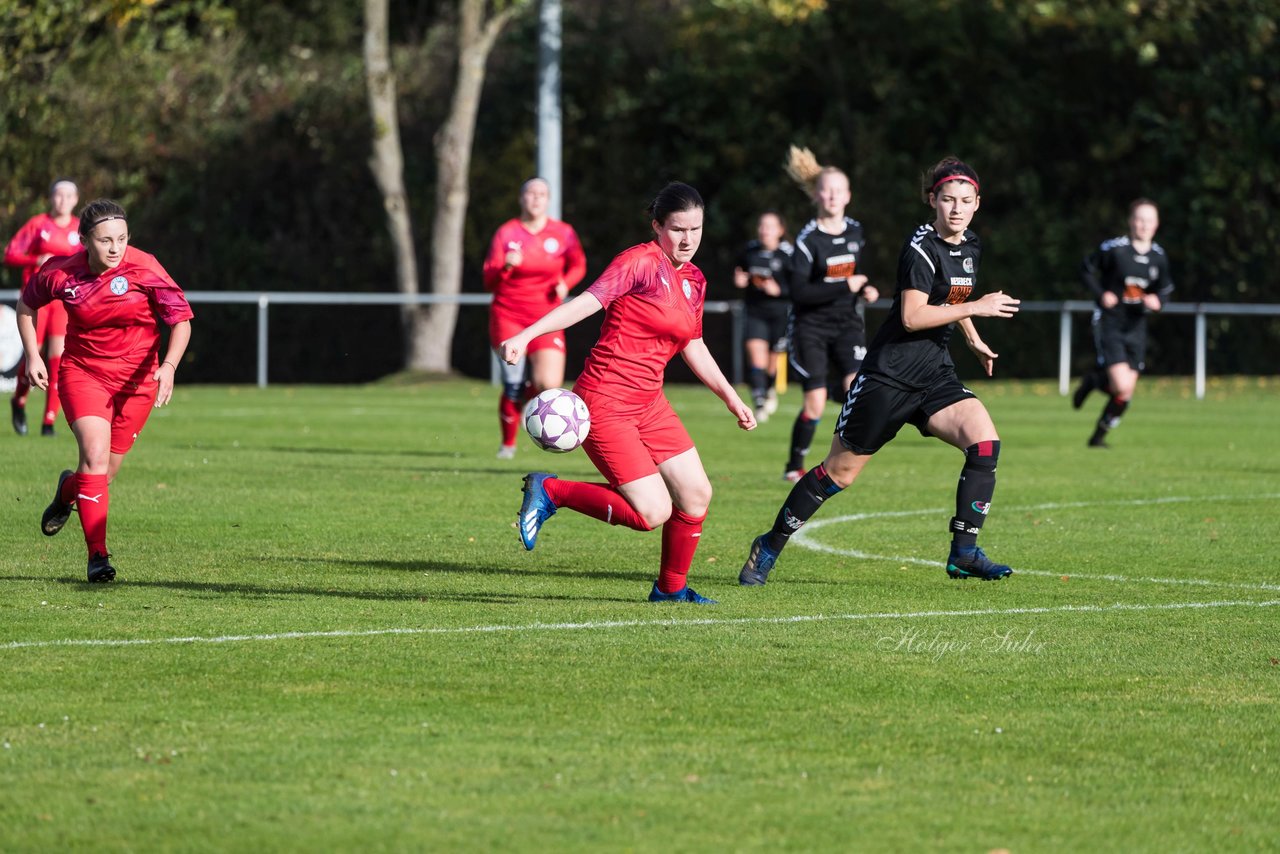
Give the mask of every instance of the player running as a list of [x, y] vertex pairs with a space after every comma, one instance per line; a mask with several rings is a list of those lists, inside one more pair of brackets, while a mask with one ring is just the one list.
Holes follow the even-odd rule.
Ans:
[[[51, 258], [72, 255], [80, 250], [79, 220], [73, 213], [79, 199], [77, 185], [69, 179], [57, 179], [50, 188], [50, 211], [33, 217], [24, 224], [8, 243], [4, 256], [4, 264], [21, 268], [22, 285], [26, 285], [44, 263]], [[53, 436], [59, 405], [57, 374], [64, 349], [68, 315], [60, 303], [50, 304], [38, 314], [36, 321], [37, 347], [44, 352], [51, 381], [46, 391], [46, 401], [41, 430], [42, 436]], [[30, 388], [24, 365], [19, 363], [15, 389], [11, 402], [11, 424], [18, 435], [24, 436], [29, 433], [25, 407]]]
[[1174, 287], [1165, 250], [1153, 239], [1159, 225], [1157, 205], [1149, 199], [1139, 198], [1129, 205], [1128, 234], [1105, 241], [1083, 261], [1081, 279], [1097, 300], [1092, 322], [1098, 365], [1084, 376], [1072, 399], [1074, 408], [1081, 408], [1090, 392], [1096, 388], [1110, 395], [1087, 446], [1107, 448], [1107, 433], [1118, 425], [1132, 398], [1145, 363], [1147, 313], [1160, 311]]
[[[41, 389], [52, 382], [36, 341], [36, 311], [58, 300], [65, 305], [69, 318], [65, 357], [59, 369], [67, 420], [78, 443], [79, 461], [76, 472], [62, 471], [52, 501], [42, 516], [41, 529], [46, 536], [57, 535], [77, 507], [88, 551], [87, 577], [89, 582], [107, 582], [116, 578], [106, 541], [110, 484], [146, 422], [152, 408], [166, 405], [172, 397], [175, 372], [189, 341], [192, 312], [182, 291], [153, 256], [128, 245], [129, 235], [125, 210], [112, 200], [96, 200], [83, 209], [79, 233], [85, 248], [73, 256], [50, 261], [23, 287], [17, 322], [26, 354], [29, 383]], [[163, 361], [159, 360], [161, 321], [171, 328]]]
[[656, 196], [648, 210], [655, 239], [622, 252], [584, 293], [502, 343], [500, 356], [509, 364], [516, 364], [532, 341], [551, 330], [566, 328], [603, 309], [605, 313], [601, 333], [574, 388], [590, 409], [592, 424], [584, 449], [608, 483], [570, 482], [544, 472], [526, 475], [518, 528], [525, 549], [534, 549], [541, 526], [562, 507], [614, 524], [645, 532], [663, 526], [659, 574], [648, 597], [650, 601], [715, 604], [688, 587], [687, 578], [713, 491], [692, 439], [663, 394], [664, 370], [678, 352], [700, 380], [721, 399], [745, 431], [757, 426], [750, 407], [740, 400], [701, 338], [706, 278], [691, 262], [702, 237], [704, 202], [694, 187], [671, 182]]
[[[585, 276], [586, 260], [576, 232], [569, 224], [548, 217], [550, 189], [545, 179], [532, 178], [521, 187], [519, 217], [505, 222], [493, 236], [483, 267], [485, 287], [494, 293], [489, 322], [490, 343], [494, 348], [562, 303], [566, 295]], [[503, 389], [498, 406], [502, 439], [497, 458], [514, 458], [521, 405], [538, 392], [563, 385], [566, 356], [564, 330], [553, 329], [529, 342], [526, 358], [503, 368]], [[526, 361], [531, 369], [532, 383], [526, 383]]]
[[734, 272], [734, 286], [745, 291], [744, 337], [749, 366], [749, 381], [757, 423], [763, 423], [777, 408], [774, 354], [787, 351], [787, 331], [790, 313], [789, 292], [793, 246], [785, 240], [785, 225], [781, 214], [769, 209], [760, 215], [757, 225], [757, 239], [745, 245]]
[[827, 459], [798, 480], [780, 509], [772, 529], [754, 540], [738, 581], [743, 585], [764, 585], [788, 539], [812, 517], [827, 499], [851, 485], [869, 459], [909, 422], [925, 436], [936, 436], [966, 453], [956, 495], [956, 513], [950, 523], [952, 542], [946, 568], [949, 577], [995, 580], [1008, 576], [1013, 570], [990, 560], [975, 542], [992, 502], [1000, 439], [985, 406], [959, 381], [947, 347], [953, 326], [958, 325], [968, 346], [990, 376], [997, 356], [982, 340], [973, 324], [972, 317], [1012, 317], [1020, 302], [1000, 291], [969, 301], [975, 292], [981, 249], [977, 236], [968, 227], [980, 203], [978, 175], [969, 165], [949, 156], [926, 173], [923, 198], [937, 212], [933, 223], [920, 226], [905, 244], [899, 259], [896, 294], [888, 317], [879, 330], [839, 416]]
[[802, 229], [796, 239], [790, 292], [793, 303], [793, 325], [790, 341], [790, 364], [804, 391], [803, 405], [793, 425], [789, 458], [784, 469], [784, 479], [795, 483], [804, 473], [804, 461], [827, 403], [828, 365], [834, 366], [842, 377], [842, 389], [847, 390], [854, 379], [866, 353], [865, 325], [863, 316], [865, 303], [878, 299], [878, 290], [868, 283], [864, 262], [865, 242], [862, 225], [844, 214], [851, 197], [848, 175], [835, 167], [819, 165], [810, 150], [791, 147], [787, 173], [812, 195], [819, 214]]

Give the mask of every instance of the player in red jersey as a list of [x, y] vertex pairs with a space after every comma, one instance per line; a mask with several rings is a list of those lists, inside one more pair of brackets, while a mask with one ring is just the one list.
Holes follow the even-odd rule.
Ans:
[[692, 439], [662, 393], [664, 370], [678, 352], [702, 382], [722, 400], [744, 430], [757, 426], [751, 408], [741, 401], [702, 340], [702, 321], [706, 282], [700, 270], [691, 263], [702, 236], [704, 204], [695, 188], [674, 182], [663, 189], [648, 208], [655, 240], [623, 251], [584, 294], [554, 310], [501, 344], [501, 357], [509, 364], [517, 363], [533, 340], [549, 331], [566, 328], [603, 309], [605, 316], [600, 335], [574, 388], [591, 411], [592, 426], [583, 448], [608, 483], [572, 482], [544, 473], [527, 474], [519, 520], [519, 533], [526, 549], [533, 549], [542, 524], [563, 506], [612, 524], [644, 531], [663, 525], [660, 571], [648, 600], [715, 604], [688, 587], [687, 577], [713, 491]]
[[[76, 184], [68, 179], [57, 179], [50, 188], [50, 212], [34, 216], [24, 224], [9, 242], [5, 250], [4, 263], [21, 269], [24, 286], [49, 258], [72, 255], [80, 250], [79, 219], [72, 214], [79, 199]], [[46, 392], [46, 405], [42, 422], [42, 435], [52, 436], [59, 407], [57, 376], [67, 328], [67, 314], [61, 304], [54, 302], [38, 314], [36, 330], [38, 346], [44, 349], [49, 373], [53, 380]], [[19, 364], [15, 391], [11, 401], [11, 423], [18, 435], [27, 435], [28, 429], [25, 407], [30, 388], [24, 366]]]
[[[24, 286], [18, 312], [18, 325], [27, 359], [28, 380], [37, 388], [47, 388], [51, 379], [36, 342], [36, 310], [60, 300], [69, 314], [66, 352], [59, 371], [67, 418], [79, 448], [78, 471], [62, 471], [51, 503], [42, 516], [41, 531], [49, 537], [61, 531], [74, 508], [78, 508], [88, 552], [88, 581], [105, 582], [115, 578], [106, 543], [110, 483], [140, 433], [153, 407], [164, 406], [172, 397], [175, 372], [190, 339], [190, 321], [193, 315], [182, 291], [153, 256], [128, 245], [129, 236], [125, 210], [112, 200], [97, 200], [83, 209], [79, 233], [85, 249], [73, 256], [50, 261]], [[171, 327], [167, 349], [160, 361], [160, 322]]]
[[[565, 295], [585, 277], [586, 259], [575, 231], [569, 224], [548, 217], [550, 189], [545, 179], [532, 178], [521, 187], [519, 217], [505, 222], [493, 236], [483, 269], [485, 287], [494, 293], [489, 326], [491, 346], [498, 348], [501, 342], [527, 327], [563, 302]], [[505, 459], [514, 458], [521, 403], [534, 393], [563, 385], [566, 355], [564, 330], [553, 329], [531, 340], [526, 349], [527, 356], [504, 368], [499, 410], [502, 441], [497, 457]], [[526, 384], [526, 360], [533, 376], [531, 386]]]

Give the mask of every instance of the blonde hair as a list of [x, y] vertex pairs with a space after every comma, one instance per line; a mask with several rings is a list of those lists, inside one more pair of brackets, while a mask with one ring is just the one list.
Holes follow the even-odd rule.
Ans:
[[815, 195], [820, 178], [829, 174], [837, 174], [849, 179], [842, 169], [832, 166], [825, 166], [819, 163], [816, 157], [808, 147], [802, 148], [792, 144], [789, 149], [787, 160], [784, 165], [785, 172], [807, 193]]

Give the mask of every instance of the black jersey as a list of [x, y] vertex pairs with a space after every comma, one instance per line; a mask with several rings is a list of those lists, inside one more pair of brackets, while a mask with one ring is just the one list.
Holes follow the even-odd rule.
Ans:
[[[738, 268], [748, 273], [751, 282], [746, 289], [745, 302], [749, 308], [785, 314], [789, 309], [789, 300], [793, 247], [789, 242], [783, 240], [775, 250], [765, 249], [758, 240], [752, 240], [743, 249], [736, 264]], [[779, 296], [770, 296], [758, 287], [760, 282], [770, 278], [774, 279], [782, 290]]]
[[793, 258], [791, 294], [796, 322], [834, 328], [852, 326], [863, 329], [858, 296], [849, 290], [847, 279], [862, 267], [861, 273], [866, 274], [863, 258], [865, 239], [861, 223], [845, 216], [843, 231], [837, 236], [818, 229], [817, 220], [811, 220], [797, 236]]
[[1147, 252], [1139, 253], [1133, 246], [1128, 236], [1120, 236], [1104, 242], [1084, 260], [1081, 270], [1082, 281], [1098, 301], [1106, 290], [1114, 293], [1120, 300], [1112, 309], [1099, 309], [1103, 315], [1110, 315], [1112, 319], [1134, 320], [1143, 317], [1147, 311], [1142, 298], [1147, 294], [1154, 293], [1164, 302], [1174, 287], [1169, 270], [1168, 258], [1161, 245], [1153, 242]]
[[954, 323], [908, 333], [902, 322], [902, 294], [909, 289], [928, 294], [927, 304], [940, 306], [965, 302], [975, 293], [981, 250], [979, 239], [973, 231], [965, 230], [961, 244], [944, 242], [930, 223], [921, 226], [905, 244], [899, 258], [895, 297], [888, 316], [880, 326], [862, 366], [863, 374], [874, 374], [886, 383], [905, 389], [924, 389], [935, 381], [943, 371], [955, 369], [948, 347]]

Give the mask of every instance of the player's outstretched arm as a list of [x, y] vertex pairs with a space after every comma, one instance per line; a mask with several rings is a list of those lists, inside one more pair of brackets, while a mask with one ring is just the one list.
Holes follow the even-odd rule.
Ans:
[[901, 313], [903, 326], [909, 333], [943, 326], [973, 317], [1011, 317], [1017, 313], [1020, 301], [999, 291], [987, 294], [977, 300], [950, 305], [928, 305], [928, 295], [923, 291], [909, 289], [902, 292]]
[[726, 378], [703, 340], [699, 338], [691, 340], [682, 352], [683, 358], [698, 378], [724, 402], [729, 410], [737, 419], [740, 427], [745, 430], [755, 429], [756, 421], [752, 409], [743, 402], [730, 382]]
[[37, 340], [36, 323], [36, 311], [19, 299], [17, 306], [17, 326], [25, 353], [27, 380], [31, 385], [42, 390], [47, 390], [49, 381], [47, 368], [43, 360]]
[[584, 319], [601, 310], [603, 306], [593, 294], [587, 292], [554, 308], [535, 323], [500, 344], [498, 354], [507, 364], [514, 364], [524, 356], [529, 342], [540, 335], [557, 330], [567, 329]]
[[154, 407], [159, 408], [171, 401], [177, 367], [189, 343], [191, 335], [191, 321], [185, 320], [171, 325], [168, 347], [163, 360], [153, 375], [158, 384]]

